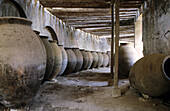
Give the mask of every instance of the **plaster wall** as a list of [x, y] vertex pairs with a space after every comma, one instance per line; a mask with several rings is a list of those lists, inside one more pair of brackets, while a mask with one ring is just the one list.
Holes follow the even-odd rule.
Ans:
[[[38, 0], [15, 0], [21, 7], [25, 13], [26, 17], [33, 22], [31, 27], [34, 30], [40, 31], [40, 35], [44, 35], [49, 36], [49, 39], [52, 40], [53, 38], [50, 31], [49, 31], [47, 27], [50, 27], [56, 33], [58, 41], [58, 44], [64, 45], [64, 47], [75, 47], [82, 48], [87, 50], [100, 51], [105, 51], [110, 50], [110, 45], [107, 39], [103, 38], [99, 38], [98, 36], [90, 34], [66, 25], [66, 24], [59, 19], [54, 16], [50, 13], [40, 4]], [[19, 17], [20, 15], [19, 10], [8, 0], [0, 0], [0, 17], [9, 16], [14, 16]]]
[[142, 13], [138, 18], [135, 23], [135, 48], [137, 51], [140, 58], [143, 57], [143, 48], [142, 35]]
[[144, 45], [143, 49], [144, 55], [146, 55], [156, 53], [170, 54], [170, 0], [148, 0], [144, 5], [143, 23], [143, 41]]

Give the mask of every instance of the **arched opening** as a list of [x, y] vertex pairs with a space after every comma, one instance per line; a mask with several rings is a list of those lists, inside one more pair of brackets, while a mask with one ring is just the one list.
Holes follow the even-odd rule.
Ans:
[[[27, 17], [22, 7], [14, 0], [5, 0], [0, 4], [4, 4], [5, 6], [5, 8], [3, 7], [5, 11], [5, 13], [4, 11], [2, 16], [17, 16], [25, 18], [27, 18]], [[16, 10], [18, 14], [13, 14], [12, 10], [13, 11]], [[11, 6], [6, 5], [8, 4]]]
[[59, 40], [58, 42], [58, 39], [58, 38], [53, 28], [49, 26], [44, 27], [50, 32], [51, 36], [53, 39], [54, 40], [56, 40], [58, 45]]

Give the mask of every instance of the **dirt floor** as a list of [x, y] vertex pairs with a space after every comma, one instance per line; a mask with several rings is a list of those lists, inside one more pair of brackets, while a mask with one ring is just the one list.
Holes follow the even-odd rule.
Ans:
[[[109, 72], [109, 68], [99, 68], [101, 69], [96, 69], [84, 71], [65, 76], [60, 76], [56, 78], [56, 81], [52, 82], [47, 82], [42, 85], [37, 95], [34, 100], [30, 105], [28, 108], [25, 108], [21, 110], [30, 111], [170, 111], [170, 104], [168, 100], [167, 99], [159, 98], [153, 98], [147, 97], [145, 98], [137, 93], [132, 89], [131, 88], [128, 90], [124, 90], [124, 92], [127, 91], [124, 95], [123, 93], [122, 96], [117, 98], [113, 98], [112, 95], [113, 87], [109, 86], [107, 86], [109, 82], [107, 82], [110, 77]], [[122, 86], [128, 86], [126, 85], [130, 82], [126, 79], [124, 79], [119, 81], [119, 85]], [[14, 110], [14, 109], [10, 111], [22, 111], [20, 110]]]

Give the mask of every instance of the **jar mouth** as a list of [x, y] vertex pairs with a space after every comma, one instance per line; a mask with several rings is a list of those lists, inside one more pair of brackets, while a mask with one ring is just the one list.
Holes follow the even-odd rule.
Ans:
[[65, 45], [59, 44], [57, 45], [59, 46], [63, 46]]
[[120, 43], [120, 45], [133, 45], [130, 43]]
[[43, 35], [39, 35], [40, 38], [44, 38], [48, 39], [50, 37]]
[[64, 47], [64, 49], [73, 49], [70, 47]]
[[80, 49], [80, 51], [86, 51], [84, 49]]
[[35, 30], [32, 30], [38, 35], [41, 33], [39, 31]]
[[78, 47], [74, 47], [71, 49], [80, 49]]
[[25, 18], [17, 17], [0, 17], [0, 25], [5, 24], [18, 24], [31, 26], [32, 23], [33, 22]]
[[169, 69], [170, 63], [170, 56], [166, 56], [163, 61], [162, 66], [162, 68], [163, 72], [168, 80], [170, 80], [170, 67]]
[[57, 43], [57, 41], [55, 40], [49, 40], [50, 43]]

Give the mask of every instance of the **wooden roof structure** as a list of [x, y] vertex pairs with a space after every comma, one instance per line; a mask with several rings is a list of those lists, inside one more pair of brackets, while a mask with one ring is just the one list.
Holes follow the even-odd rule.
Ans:
[[[105, 36], [111, 37], [112, 22], [111, 13], [111, 0], [39, 0], [41, 4], [45, 7], [54, 15], [58, 18], [60, 19], [68, 25], [69, 25], [77, 29], [96, 35], [104, 37]], [[134, 37], [134, 22], [136, 19], [138, 15], [137, 15], [139, 10], [143, 4], [145, 0], [120, 0], [119, 10], [120, 26], [120, 39], [128, 41], [132, 41]]]

